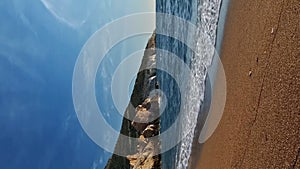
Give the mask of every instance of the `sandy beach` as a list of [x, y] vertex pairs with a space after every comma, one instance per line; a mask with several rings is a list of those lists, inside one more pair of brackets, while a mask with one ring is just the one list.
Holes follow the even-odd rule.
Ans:
[[259, 0], [232, 0], [229, 8], [225, 27], [223, 44], [220, 56], [226, 73], [227, 91], [227, 98], [224, 113], [221, 121], [218, 127], [212, 136], [202, 147], [201, 155], [197, 167], [200, 169], [227, 169], [231, 168], [250, 169], [278, 168], [279, 169], [293, 169], [300, 168], [300, 94], [300, 0], [267, 0], [263, 1]]

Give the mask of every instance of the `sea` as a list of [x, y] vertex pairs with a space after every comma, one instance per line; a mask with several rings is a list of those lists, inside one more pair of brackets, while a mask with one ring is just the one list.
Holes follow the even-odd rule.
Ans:
[[[157, 18], [160, 13], [165, 14], [173, 15], [182, 19], [194, 25], [196, 29], [190, 29], [184, 23], [175, 22], [171, 19], [157, 19], [156, 24], [156, 47], [157, 67], [173, 67], [169, 70], [157, 70], [157, 79], [161, 89], [165, 96], [163, 101], [165, 106], [161, 111], [161, 135], [167, 132], [166, 136], [162, 136], [161, 146], [162, 152], [162, 168], [167, 169], [185, 169], [189, 167], [189, 160], [191, 156], [193, 141], [199, 130], [195, 130], [201, 114], [201, 108], [205, 101], [205, 89], [212, 86], [206, 86], [207, 72], [210, 67], [216, 68], [213, 64], [214, 59], [219, 54], [222, 41], [224, 25], [228, 7], [229, 0], [165, 0], [161, 1], [156, 1], [156, 6]], [[176, 38], [158, 33], [163, 31], [171, 32], [185, 39], [185, 42]], [[165, 59], [167, 55], [171, 55], [166, 58], [178, 57], [185, 65], [180, 64], [177, 59]]]

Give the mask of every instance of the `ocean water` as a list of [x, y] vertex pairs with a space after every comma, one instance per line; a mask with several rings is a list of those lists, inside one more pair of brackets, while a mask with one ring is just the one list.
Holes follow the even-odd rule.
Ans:
[[[193, 50], [185, 44], [174, 38], [158, 34], [156, 38], [157, 58], [157, 65], [163, 67], [168, 65], [172, 65], [171, 72], [158, 71], [157, 78], [161, 89], [164, 93], [166, 97], [166, 106], [161, 115], [161, 134], [172, 128], [174, 140], [179, 139], [180, 141], [177, 145], [172, 147], [171, 149], [167, 148], [171, 143], [162, 141], [162, 150], [169, 149], [162, 154], [162, 168], [169, 169], [175, 168], [182, 169], [187, 169], [192, 149], [192, 145], [195, 133], [194, 132], [202, 103], [204, 99], [205, 83], [205, 79], [207, 75], [207, 68], [211, 65], [215, 51], [214, 46], [216, 46], [218, 24], [222, 0], [170, 0], [156, 1], [156, 11], [159, 13], [164, 13], [177, 16], [196, 25], [195, 33], [190, 31], [186, 26], [179, 23], [172, 22], [172, 20], [163, 20], [157, 19], [157, 26], [156, 31], [165, 30], [169, 32], [179, 33], [181, 37], [187, 41], [192, 43]], [[167, 51], [177, 56], [189, 67], [190, 71], [183, 70], [184, 68], [172, 59], [163, 59], [166, 54], [163, 50]], [[175, 74], [180, 81], [176, 80], [169, 74]]]

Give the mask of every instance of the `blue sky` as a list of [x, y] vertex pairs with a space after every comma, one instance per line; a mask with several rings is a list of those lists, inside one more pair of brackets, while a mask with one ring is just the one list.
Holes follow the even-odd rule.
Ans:
[[[89, 139], [82, 129], [75, 114], [72, 99], [72, 75], [76, 59], [83, 45], [93, 33], [104, 25], [122, 16], [137, 12], [154, 11], [154, 0], [85, 0], [32, 0], [28, 1], [16, 0], [0, 0], [0, 7], [0, 111], [0, 169], [18, 169], [22, 168], [39, 169], [68, 169], [103, 168], [110, 154], [99, 147]], [[121, 53], [125, 54], [144, 47], [148, 37], [144, 36], [120, 45], [110, 53], [108, 57], [112, 57]], [[121, 117], [108, 119], [114, 128], [119, 128]], [[98, 75], [99, 84], [104, 84], [100, 75]]]

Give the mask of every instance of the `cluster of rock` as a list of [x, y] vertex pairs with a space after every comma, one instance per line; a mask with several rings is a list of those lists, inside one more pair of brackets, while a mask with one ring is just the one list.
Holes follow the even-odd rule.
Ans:
[[128, 155], [127, 158], [130, 162], [130, 165], [135, 169], [150, 169], [158, 166], [159, 161], [160, 157], [158, 156], [160, 149], [160, 143], [158, 138], [156, 137], [159, 133], [159, 98], [160, 97], [156, 96], [151, 98], [147, 98], [142, 104], [137, 106], [135, 110], [136, 114], [131, 124], [139, 133], [138, 144], [136, 150], [137, 150], [136, 154], [132, 155]]
[[[159, 88], [156, 76], [156, 47], [155, 43], [156, 35], [154, 32], [147, 44], [138, 74], [134, 86], [133, 92], [130, 99], [130, 103], [127, 107], [124, 113], [124, 117], [122, 121], [122, 126], [119, 134], [129, 137], [119, 137], [115, 146], [115, 151], [106, 164], [105, 169], [133, 169], [131, 168], [140, 169], [157, 169], [161, 168], [161, 158], [159, 154], [160, 146], [158, 137], [153, 137], [159, 135], [159, 97], [151, 95], [151, 92]], [[132, 138], [136, 138], [136, 140], [132, 142]]]

